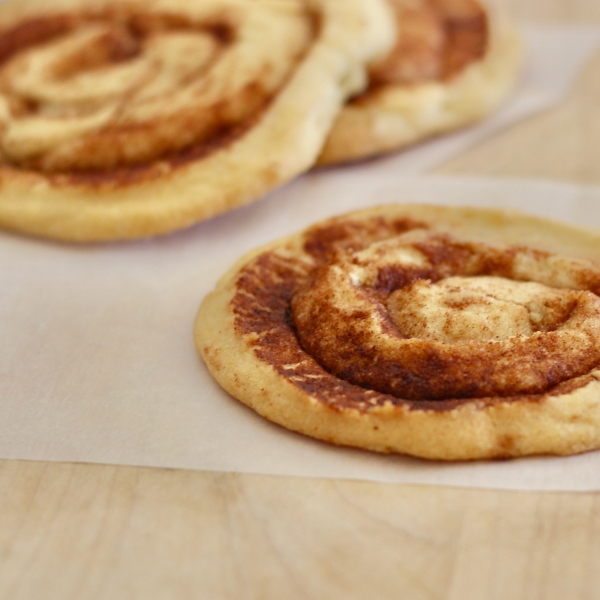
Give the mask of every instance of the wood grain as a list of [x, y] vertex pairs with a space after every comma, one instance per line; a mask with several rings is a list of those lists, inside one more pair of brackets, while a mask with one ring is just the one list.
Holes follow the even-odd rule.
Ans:
[[[165, 599], [248, 600], [344, 599], [405, 600], [594, 600], [600, 596], [600, 494], [533, 493], [458, 489], [92, 465], [0, 460], [0, 598], [15, 600], [161, 600]], [[508, 129], [438, 169], [440, 173], [557, 178], [579, 182], [600, 183], [600, 55], [581, 74], [568, 98], [559, 107]], [[596, 0], [505, 0], [514, 13], [523, 18], [545, 22], [600, 23], [600, 3]]]
[[0, 469], [0, 597], [19, 599], [99, 599], [164, 598], [283, 599], [453, 599], [571, 600], [597, 597], [600, 559], [600, 496], [592, 494], [554, 494], [488, 491], [337, 481], [121, 467], [4, 461]]

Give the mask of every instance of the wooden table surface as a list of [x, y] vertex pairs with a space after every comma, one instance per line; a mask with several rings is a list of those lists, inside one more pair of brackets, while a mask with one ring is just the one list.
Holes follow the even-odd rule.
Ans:
[[[205, 599], [260, 600], [330, 599], [571, 600], [600, 598], [600, 494], [507, 492], [141, 468], [0, 460], [0, 598], [31, 600]], [[539, 177], [600, 185], [600, 52], [581, 74], [568, 98], [558, 107], [512, 127], [436, 170], [444, 174]], [[515, 16], [540, 22], [600, 24], [599, 0], [506, 0]]]

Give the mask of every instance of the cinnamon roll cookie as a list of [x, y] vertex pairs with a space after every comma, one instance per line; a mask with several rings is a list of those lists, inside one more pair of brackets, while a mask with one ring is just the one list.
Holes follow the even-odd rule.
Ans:
[[366, 158], [405, 147], [419, 141], [475, 122], [489, 115], [505, 98], [516, 80], [520, 58], [520, 45], [518, 37], [510, 25], [487, 5], [475, 0], [388, 0], [395, 13], [399, 34], [395, 47], [385, 58], [373, 64], [370, 70], [370, 83], [368, 89], [348, 103], [337, 119], [319, 159], [319, 164], [326, 165]]
[[195, 324], [196, 347], [213, 375], [225, 390], [270, 420], [298, 432], [333, 443], [383, 452], [398, 452], [431, 459], [458, 460], [545, 454], [570, 454], [600, 448], [600, 233], [514, 212], [415, 205], [389, 205], [332, 219], [243, 256], [203, 301]]
[[0, 226], [40, 236], [70, 240], [102, 240], [148, 236], [178, 229], [254, 200], [313, 165], [337, 112], [348, 96], [361, 90], [366, 81], [365, 64], [391, 47], [396, 31], [386, 3], [376, 0], [55, 0], [14, 0], [0, 6]]

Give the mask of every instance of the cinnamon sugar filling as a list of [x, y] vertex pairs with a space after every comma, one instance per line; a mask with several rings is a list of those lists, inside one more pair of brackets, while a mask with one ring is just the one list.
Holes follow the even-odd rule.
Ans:
[[[499, 248], [465, 242], [423, 230], [400, 233], [419, 226], [411, 222], [381, 225], [372, 220], [362, 223], [331, 223], [328, 228], [307, 232], [304, 255], [292, 256], [274, 251], [258, 256], [241, 271], [232, 305], [237, 332], [251, 336], [253, 349], [257, 356], [295, 385], [333, 407], [351, 407], [363, 410], [389, 403], [446, 411], [463, 402], [532, 401], [586, 385], [600, 361], [600, 269], [590, 263], [525, 248]], [[373, 241], [379, 227], [382, 241]]]
[[[123, 183], [148, 175], [155, 175], [218, 150], [251, 126], [283, 85], [316, 36], [314, 15], [308, 14], [302, 4], [286, 6], [286, 10], [269, 10], [247, 3], [236, 12], [225, 2], [221, 10], [211, 9], [154, 11], [140, 4], [116, 3], [100, 10], [32, 17], [0, 30], [0, 165], [5, 169], [35, 170], [62, 181], [74, 173], [74, 181], [95, 183], [113, 175]], [[270, 48], [278, 47], [276, 57]]]
[[487, 48], [489, 35], [487, 17], [481, 6], [474, 0], [389, 0], [396, 14], [399, 34], [397, 43], [392, 52], [379, 62], [373, 65], [370, 71], [370, 85], [367, 91], [359, 97], [364, 100], [371, 93], [386, 85], [407, 85], [433, 81], [444, 81], [452, 78], [472, 63], [483, 57]]

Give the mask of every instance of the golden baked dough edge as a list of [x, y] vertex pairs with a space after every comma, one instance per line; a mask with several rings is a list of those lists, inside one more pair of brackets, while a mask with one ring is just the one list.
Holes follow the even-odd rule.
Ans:
[[[145, 237], [174, 231], [251, 202], [312, 166], [335, 117], [348, 96], [360, 90], [365, 84], [365, 63], [390, 48], [395, 34], [388, 6], [378, 0], [309, 0], [308, 4], [323, 13], [322, 32], [290, 80], [261, 117], [257, 125], [226, 147], [210, 154], [201, 160], [177, 167], [154, 179], [114, 187], [52, 182], [44, 175], [30, 171], [4, 170], [0, 171], [0, 227], [33, 235], [71, 241], [97, 241]], [[42, 0], [28, 0], [22, 4], [16, 0], [0, 8], [0, 20], [14, 19], [40, 11], [46, 14], [85, 5], [75, 0], [61, 0], [50, 7]], [[148, 0], [146, 7], [176, 9], [174, 2], [163, 0]]]
[[347, 104], [335, 122], [317, 162], [318, 166], [324, 166], [354, 161], [401, 149], [428, 138], [448, 132], [477, 122], [485, 118], [499, 106], [514, 86], [519, 73], [522, 51], [522, 45], [518, 33], [504, 16], [484, 5], [488, 14], [490, 27], [490, 45], [485, 55], [448, 82], [434, 82], [407, 86], [389, 87], [374, 99], [362, 104]]
[[[385, 453], [397, 452], [429, 459], [448, 460], [467, 460], [545, 454], [568, 455], [600, 447], [600, 381], [595, 381], [571, 393], [555, 396], [544, 396], [540, 401], [502, 402], [486, 406], [477, 400], [467, 401], [459, 408], [445, 411], [422, 410], [390, 405], [363, 411], [329, 407], [283, 378], [270, 366], [257, 358], [248, 339], [236, 333], [231, 305], [240, 268], [266, 249], [295, 253], [301, 250], [302, 234], [295, 234], [253, 251], [238, 261], [203, 301], [195, 322], [194, 335], [197, 348], [212, 375], [227, 392], [269, 420], [306, 435], [339, 445], [352, 446]], [[520, 244], [533, 240], [529, 245], [542, 249], [590, 259], [600, 258], [600, 233], [512, 211], [415, 205], [393, 205], [352, 213], [347, 217], [366, 218], [373, 216], [400, 217], [405, 216], [427, 221], [437, 227], [455, 234], [490, 243]], [[593, 374], [600, 380], [600, 371]]]

